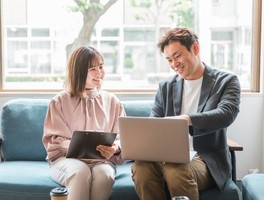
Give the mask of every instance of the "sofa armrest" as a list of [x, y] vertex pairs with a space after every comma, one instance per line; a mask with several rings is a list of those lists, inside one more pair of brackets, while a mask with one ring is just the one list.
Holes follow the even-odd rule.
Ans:
[[0, 163], [2, 160], [2, 136], [0, 132]]
[[232, 169], [232, 179], [236, 184], [237, 179], [236, 181], [236, 158], [235, 151], [243, 151], [243, 146], [242, 146], [234, 141], [228, 138], [227, 143], [228, 144], [231, 155]]

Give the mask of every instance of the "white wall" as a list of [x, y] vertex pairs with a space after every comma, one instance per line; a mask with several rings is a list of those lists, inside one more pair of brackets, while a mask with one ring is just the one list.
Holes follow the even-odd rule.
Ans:
[[244, 175], [248, 174], [250, 169], [260, 169], [263, 173], [263, 165], [262, 167], [263, 159], [263, 120], [263, 105], [264, 103], [262, 95], [248, 95], [244, 94], [241, 98], [240, 112], [235, 122], [229, 127], [228, 132], [228, 137], [234, 140], [238, 143], [243, 146], [244, 150], [240, 152], [236, 152], [237, 168], [237, 179], [241, 179]]
[[[241, 179], [244, 175], [248, 174], [249, 169], [253, 169], [257, 168], [263, 172], [264, 170], [262, 164], [264, 160], [262, 152], [263, 152], [263, 121], [264, 101], [263, 95], [259, 94], [242, 94], [240, 112], [235, 122], [229, 127], [228, 132], [228, 137], [234, 140], [243, 146], [244, 150], [240, 152], [236, 152], [237, 164], [237, 179]], [[0, 94], [0, 107], [7, 101], [11, 99], [18, 98], [50, 98], [55, 94], [18, 94], [14, 95], [8, 94]], [[118, 97], [122, 100], [136, 100], [153, 99], [153, 94], [139, 94], [135, 95], [117, 94]]]

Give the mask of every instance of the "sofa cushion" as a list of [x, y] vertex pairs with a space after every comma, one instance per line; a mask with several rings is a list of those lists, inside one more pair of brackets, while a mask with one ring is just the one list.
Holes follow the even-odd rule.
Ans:
[[117, 167], [117, 171], [115, 179], [115, 182], [110, 199], [111, 200], [139, 200], [139, 199], [135, 191], [134, 184], [133, 180], [132, 182], [131, 166], [133, 162], [128, 162], [120, 166], [119, 164]]
[[237, 186], [230, 178], [225, 185], [225, 186], [222, 192], [216, 187], [210, 188], [200, 192], [200, 200], [242, 200], [242, 193]]
[[3, 105], [2, 110], [1, 116], [2, 148], [2, 155], [4, 160], [8, 161], [15, 160], [19, 160], [44, 161], [47, 155], [41, 139], [43, 134], [43, 124], [49, 102], [51, 100], [45, 99], [15, 99], [7, 102]]
[[[34, 199], [43, 200], [50, 200], [49, 192], [56, 187], [60, 187], [60, 185], [54, 182], [50, 177], [50, 173], [48, 163], [44, 161], [9, 161], [7, 162], [2, 162], [0, 165], [0, 189], [1, 199], [16, 200], [36, 200]], [[116, 181], [113, 188], [110, 200], [139, 200], [135, 191], [131, 171], [131, 166], [132, 162], [129, 162], [122, 165], [118, 165], [117, 168]], [[241, 193], [238, 189], [234, 182], [231, 179], [226, 185], [225, 189], [222, 194], [217, 188], [211, 188], [200, 193], [200, 200], [218, 200], [223, 199], [228, 200], [241, 199], [240, 195]]]
[[[0, 199], [17, 200], [17, 199], [22, 200], [50, 200], [49, 194], [52, 189], [56, 187], [62, 187], [50, 178], [50, 172], [48, 164], [46, 161], [5, 161], [0, 164]], [[118, 165], [117, 168], [116, 181], [113, 188], [110, 200], [139, 200], [136, 193], [134, 188], [134, 184], [131, 177], [131, 166], [132, 162], [129, 162], [122, 165]]]
[[34, 199], [43, 200], [49, 200], [50, 198], [49, 194], [52, 188], [61, 186], [56, 183], [50, 178], [49, 173], [49, 167], [47, 161], [9, 161], [7, 162], [5, 161], [0, 164], [0, 199], [17, 200], [17, 199], [22, 200], [36, 200]]
[[245, 176], [244, 176], [242, 180], [242, 189], [243, 199], [246, 200], [263, 200], [264, 198], [264, 174], [250, 174]]

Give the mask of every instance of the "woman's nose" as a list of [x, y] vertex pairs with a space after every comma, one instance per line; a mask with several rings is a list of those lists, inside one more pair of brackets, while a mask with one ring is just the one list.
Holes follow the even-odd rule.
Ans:
[[96, 67], [96, 71], [97, 73], [101, 73], [101, 69], [98, 67]]

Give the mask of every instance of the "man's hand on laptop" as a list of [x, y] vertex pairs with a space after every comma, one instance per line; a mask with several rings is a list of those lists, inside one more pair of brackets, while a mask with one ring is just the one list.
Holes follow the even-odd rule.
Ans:
[[183, 119], [187, 120], [189, 126], [193, 125], [192, 124], [191, 120], [189, 116], [185, 114], [181, 115], [175, 116], [167, 116], [164, 118], [172, 118], [179, 119]]

